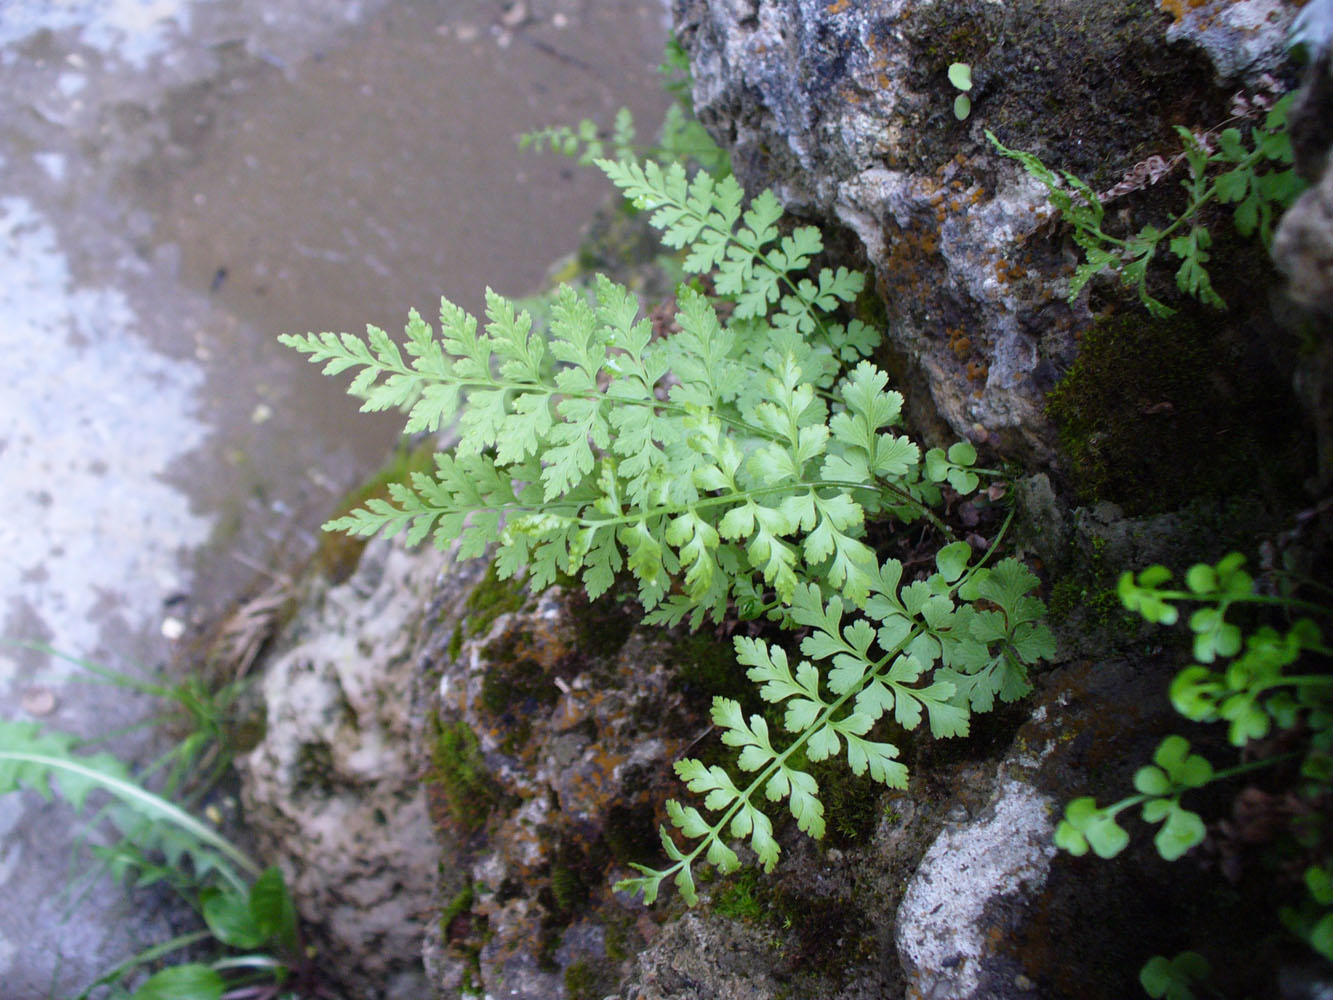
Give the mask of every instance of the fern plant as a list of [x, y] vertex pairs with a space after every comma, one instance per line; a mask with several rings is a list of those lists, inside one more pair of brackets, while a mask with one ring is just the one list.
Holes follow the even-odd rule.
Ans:
[[1271, 242], [1274, 221], [1307, 186], [1291, 167], [1293, 156], [1287, 125], [1295, 93], [1282, 97], [1268, 110], [1262, 125], [1254, 125], [1248, 138], [1236, 127], [1228, 127], [1217, 136], [1214, 150], [1187, 128], [1177, 126], [1189, 177], [1181, 183], [1189, 197], [1184, 210], [1161, 227], [1144, 224], [1137, 234], [1119, 237], [1105, 231], [1105, 201], [1084, 181], [1065, 170], [1058, 175], [1033, 154], [1005, 147], [989, 130], [985, 134], [1000, 153], [1019, 162], [1027, 172], [1047, 188], [1051, 203], [1073, 230], [1073, 240], [1084, 252], [1084, 262], [1077, 266], [1069, 285], [1069, 301], [1073, 301], [1092, 277], [1107, 270], [1118, 274], [1125, 286], [1135, 291], [1145, 308], [1154, 316], [1163, 319], [1176, 311], [1148, 292], [1149, 265], [1166, 250], [1180, 261], [1175, 277], [1178, 290], [1218, 310], [1227, 306], [1212, 286], [1207, 266], [1213, 237], [1201, 218], [1201, 211], [1213, 201], [1234, 205], [1234, 225], [1243, 237], [1258, 234], [1266, 248]]
[[531, 131], [519, 137], [519, 149], [551, 150], [587, 166], [608, 157], [624, 162], [650, 160], [663, 164], [692, 162], [717, 178], [725, 176], [731, 172], [730, 154], [717, 145], [704, 127], [693, 115], [688, 55], [673, 37], [668, 42], [658, 72], [664, 88], [674, 98], [666, 112], [655, 143], [646, 146], [638, 143], [638, 131], [631, 111], [625, 107], [619, 108], [609, 131], [600, 128], [594, 120], [585, 117], [577, 126], [559, 125]]
[[795, 764], [799, 754], [816, 761], [845, 752], [852, 771], [898, 787], [907, 781], [895, 747], [871, 734], [885, 714], [910, 729], [926, 718], [936, 736], [966, 734], [970, 713], [1025, 694], [1029, 667], [1054, 650], [1031, 574], [1015, 561], [973, 566], [968, 543], [946, 544], [929, 579], [907, 582], [898, 561], [881, 562], [864, 537], [867, 518], [926, 521], [951, 538], [936, 512], [944, 482], [962, 494], [977, 488], [976, 451], [967, 441], [925, 453], [900, 431], [903, 399], [868, 358], [880, 334], [859, 320], [834, 321], [834, 311], [855, 301], [865, 279], [844, 267], [809, 270], [824, 246], [817, 228], [781, 226], [781, 207], [769, 191], [747, 205], [736, 179], [654, 162], [599, 159], [596, 164], [684, 257], [685, 271], [706, 277], [711, 299], [698, 288], [680, 288], [674, 332], [655, 331], [631, 292], [600, 277], [590, 299], [567, 287], [557, 291], [548, 332], [489, 290], [486, 327], [446, 300], [441, 305], [439, 336], [413, 311], [402, 346], [373, 326], [365, 338], [327, 333], [280, 338], [332, 374], [355, 370], [351, 386], [367, 410], [405, 407], [408, 433], [454, 427], [458, 444], [437, 456], [434, 474], [422, 474], [326, 527], [359, 535], [403, 533], [476, 558], [493, 545], [501, 577], [526, 571], [530, 586], [544, 588], [561, 576], [579, 577], [593, 599], [627, 571], [651, 625], [699, 624], [734, 613], [810, 629], [794, 671], [782, 647], [738, 638], [737, 656], [767, 703], [784, 706], [789, 742], [777, 747], [764, 720], [719, 697], [711, 714], [746, 781], [719, 767], [682, 760], [676, 771], [716, 819], [672, 800], [665, 808], [691, 849], [661, 831], [670, 864], [619, 883], [652, 901], [669, 876], [689, 903], [696, 901], [692, 866], [701, 855], [725, 872], [738, 865], [728, 838], [746, 838], [769, 870], [779, 855], [766, 803], [786, 801], [800, 829], [817, 838], [824, 832], [817, 782]]

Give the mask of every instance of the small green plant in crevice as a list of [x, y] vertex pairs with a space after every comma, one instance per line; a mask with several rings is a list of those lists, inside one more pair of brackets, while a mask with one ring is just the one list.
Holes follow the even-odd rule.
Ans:
[[[1235, 126], [1201, 137], [1178, 125], [1188, 177], [1182, 183], [1189, 197], [1185, 209], [1160, 227], [1147, 223], [1135, 235], [1115, 235], [1107, 231], [1106, 195], [1099, 195], [1087, 183], [1065, 170], [1058, 175], [1033, 154], [1008, 148], [988, 130], [986, 136], [1000, 153], [1017, 161], [1047, 188], [1050, 201], [1073, 231], [1073, 240], [1083, 250], [1084, 260], [1076, 269], [1068, 287], [1071, 303], [1092, 277], [1107, 270], [1117, 274], [1125, 286], [1132, 289], [1152, 315], [1163, 319], [1176, 311], [1149, 293], [1149, 266], [1155, 258], [1169, 253], [1180, 261], [1175, 277], [1179, 291], [1217, 309], [1225, 308], [1225, 302], [1212, 286], [1207, 266], [1213, 239], [1201, 211], [1213, 201], [1233, 206], [1234, 227], [1245, 238], [1258, 234], [1266, 248], [1270, 244], [1274, 221], [1304, 189], [1305, 183], [1291, 167], [1292, 149], [1287, 129], [1289, 112], [1296, 94], [1286, 94], [1267, 111], [1262, 125], [1252, 125], [1248, 136]], [[1124, 187], [1126, 191], [1137, 189], [1153, 179], [1151, 170]], [[1171, 166], [1162, 161], [1157, 172], [1165, 173]]]
[[954, 99], [953, 110], [956, 120], [965, 121], [971, 113], [972, 103], [969, 94], [973, 86], [971, 66], [965, 63], [955, 62], [950, 65], [947, 72], [950, 83], [960, 92]]
[[[1298, 793], [1311, 809], [1305, 825], [1293, 831], [1300, 852], [1307, 858], [1304, 902], [1281, 911], [1282, 922], [1320, 954], [1333, 961], [1333, 843], [1326, 817], [1333, 795], [1333, 677], [1327, 666], [1332, 654], [1316, 621], [1333, 618], [1333, 608], [1296, 597], [1290, 588], [1274, 593], [1259, 592], [1240, 554], [1232, 553], [1214, 565], [1198, 564], [1186, 573], [1184, 590], [1169, 587], [1173, 574], [1163, 565], [1122, 576], [1117, 590], [1125, 607], [1151, 623], [1176, 625], [1182, 604], [1198, 605], [1189, 617], [1194, 663], [1177, 673], [1169, 692], [1174, 710], [1192, 722], [1226, 724], [1228, 743], [1242, 751], [1277, 733], [1301, 749], [1280, 757], [1265, 757], [1218, 770], [1181, 735], [1168, 735], [1133, 779], [1136, 793], [1104, 807], [1088, 796], [1070, 801], [1055, 834], [1056, 845], [1077, 856], [1092, 852], [1103, 858], [1115, 857], [1129, 845], [1130, 835], [1119, 823], [1120, 814], [1136, 807], [1145, 823], [1160, 824], [1153, 842], [1163, 859], [1175, 861], [1205, 839], [1204, 819], [1181, 800], [1202, 787], [1287, 761], [1299, 759]], [[1198, 955], [1171, 960], [1155, 957], [1143, 970], [1142, 981], [1152, 996], [1191, 997], [1189, 982], [1208, 973]], [[1280, 627], [1265, 623], [1246, 633], [1232, 618], [1243, 608], [1266, 609], [1290, 619]]]
[[[669, 878], [690, 905], [697, 901], [693, 867], [704, 859], [725, 873], [740, 864], [728, 841], [745, 838], [770, 872], [780, 856], [770, 808], [784, 801], [800, 830], [819, 839], [826, 823], [817, 780], [796, 762], [843, 758], [853, 772], [901, 788], [908, 777], [896, 746], [880, 738], [881, 718], [943, 737], [966, 735], [971, 715], [1027, 693], [1029, 669], [1055, 651], [1033, 575], [1013, 558], [994, 562], [1003, 527], [979, 556], [936, 513], [946, 489], [968, 495], [980, 485], [976, 448], [966, 441], [924, 451], [900, 430], [903, 400], [868, 358], [881, 336], [862, 321], [835, 317], [864, 290], [864, 276], [843, 267], [812, 268], [824, 245], [815, 227], [784, 225], [777, 197], [764, 191], [747, 204], [737, 180], [657, 162], [601, 159], [596, 163], [684, 259], [683, 270], [708, 280], [678, 289], [672, 330], [654, 328], [630, 290], [599, 276], [590, 295], [565, 286], [554, 294], [549, 330], [541, 331], [505, 298], [488, 292], [486, 326], [446, 300], [441, 303], [439, 336], [413, 311], [401, 345], [373, 326], [365, 338], [327, 333], [280, 338], [332, 374], [355, 371], [350, 388], [369, 410], [406, 408], [409, 434], [456, 427], [458, 445], [436, 456], [436, 467], [325, 527], [361, 535], [403, 533], [410, 544], [429, 538], [469, 559], [493, 550], [501, 578], [523, 574], [534, 590], [577, 577], [594, 600], [621, 578], [631, 580], [649, 625], [764, 618], [807, 631], [797, 660], [782, 646], [747, 637], [734, 640], [739, 667], [781, 716], [784, 738], [729, 697], [714, 697], [711, 716], [724, 744], [737, 753], [734, 771], [684, 759], [675, 768], [704, 809], [668, 801], [666, 815], [689, 846], [660, 831], [668, 863], [618, 883], [652, 901]], [[866, 539], [870, 519], [890, 525], [921, 524], [939, 540], [933, 571], [911, 578], [897, 559], [882, 560]]]
[[586, 166], [604, 158], [625, 162], [649, 160], [665, 165], [672, 163], [692, 163], [716, 177], [730, 175], [730, 154], [719, 146], [692, 113], [688, 57], [674, 37], [667, 44], [663, 61], [658, 70], [667, 91], [674, 99], [668, 107], [654, 143], [644, 145], [638, 141], [638, 130], [631, 111], [624, 107], [618, 109], [609, 132], [589, 118], [582, 119], [576, 126], [558, 125], [524, 133], [519, 138], [519, 149], [549, 150], [573, 159]]
[[766, 891], [761, 882], [761, 872], [758, 868], [746, 867], [734, 872], [727, 884], [714, 893], [713, 906], [714, 911], [729, 918], [751, 922], [757, 922], [772, 914], [771, 908], [764, 899]]

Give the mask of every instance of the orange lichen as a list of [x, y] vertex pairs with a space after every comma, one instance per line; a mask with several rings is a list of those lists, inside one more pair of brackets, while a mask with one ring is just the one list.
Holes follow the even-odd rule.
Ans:
[[947, 331], [949, 347], [960, 362], [970, 355], [972, 348], [972, 340], [961, 327], [951, 327]]
[[1162, 9], [1173, 16], [1176, 21], [1180, 21], [1184, 16], [1187, 9], [1196, 9], [1206, 4], [1209, 0], [1161, 0], [1160, 5]]

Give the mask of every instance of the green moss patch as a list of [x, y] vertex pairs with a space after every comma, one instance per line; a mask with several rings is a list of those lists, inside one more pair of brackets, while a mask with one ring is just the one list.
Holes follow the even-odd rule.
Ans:
[[1237, 328], [1223, 329], [1219, 314], [1184, 313], [1167, 320], [1155, 320], [1138, 310], [1097, 323], [1085, 336], [1077, 362], [1047, 398], [1047, 413], [1057, 426], [1073, 484], [1083, 501], [1110, 500], [1132, 515], [1176, 510], [1196, 498], [1259, 494], [1281, 507], [1297, 499], [1313, 458], [1308, 432], [1287, 381]]
[[[1204, 55], [1166, 44], [1164, 36], [1170, 20], [1155, 0], [1089, 0], [1076, 4], [1042, 0], [1013, 0], [1003, 5], [981, 0], [956, 0], [952, 3], [915, 5], [907, 18], [906, 33], [914, 49], [908, 81], [912, 89], [937, 98], [912, 129], [920, 135], [906, 166], [930, 171], [954, 155], [962, 129], [950, 110], [956, 92], [946, 74], [953, 61], [970, 64], [974, 81], [972, 119], [980, 119], [1008, 145], [1035, 152], [1050, 166], [1072, 171], [1102, 190], [1118, 181], [1126, 168], [1152, 151], [1178, 144], [1171, 127], [1182, 122], [1224, 120], [1229, 94], [1212, 85], [1213, 71]], [[901, 30], [890, 22], [885, 31]]]
[[485, 634], [496, 619], [504, 614], [519, 611], [529, 596], [523, 581], [515, 578], [503, 579], [499, 577], [496, 566], [492, 561], [482, 579], [470, 592], [464, 604], [464, 617], [462, 623], [455, 631], [450, 641], [448, 652], [451, 658], [457, 658], [464, 640]]
[[426, 783], [437, 786], [442, 791], [450, 816], [458, 826], [468, 833], [483, 827], [493, 810], [506, 803], [506, 797], [489, 774], [476, 736], [465, 722], [441, 723], [437, 719], [431, 753], [431, 769], [426, 777]]

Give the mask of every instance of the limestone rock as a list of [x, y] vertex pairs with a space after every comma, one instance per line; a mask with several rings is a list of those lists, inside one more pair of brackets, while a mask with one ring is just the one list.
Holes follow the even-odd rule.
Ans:
[[678, 690], [675, 639], [633, 629], [634, 619], [612, 601], [589, 605], [584, 595], [556, 587], [533, 599], [515, 582], [497, 581], [492, 573], [458, 613], [434, 613], [417, 662], [429, 700], [421, 745], [439, 854], [437, 898], [439, 931], [427, 936], [427, 964], [436, 990], [447, 996], [466, 986], [498, 995], [539, 1000], [566, 995], [566, 982], [597, 983], [606, 992], [619, 980], [621, 965], [656, 928], [640, 904], [610, 890], [614, 880], [632, 874], [627, 861], [651, 856], [670, 764], [702, 725]]
[[1288, 293], [1303, 313], [1298, 321], [1312, 336], [1296, 378], [1297, 391], [1316, 427], [1320, 464], [1320, 483], [1327, 484], [1333, 475], [1333, 335], [1333, 204], [1333, 73], [1333, 52], [1327, 52], [1306, 72], [1303, 93], [1292, 113], [1291, 131], [1297, 169], [1313, 184], [1285, 213], [1274, 236], [1273, 251], [1275, 261], [1288, 278]]
[[1167, 42], [1187, 41], [1201, 48], [1213, 63], [1219, 84], [1226, 86], [1242, 82], [1254, 86], [1263, 74], [1280, 71], [1286, 61], [1285, 47], [1297, 10], [1282, 0], [1245, 0], [1239, 3], [1220, 0], [1198, 3], [1177, 0], [1161, 5], [1171, 11], [1177, 20], [1167, 29]]
[[339, 587], [319, 587], [295, 620], [290, 650], [266, 669], [263, 684], [268, 726], [264, 739], [241, 763], [245, 812], [265, 855], [281, 865], [302, 917], [315, 928], [316, 939], [356, 997], [410, 996], [421, 988], [420, 951], [435, 861], [425, 797], [412, 747], [412, 646], [446, 560], [439, 552], [409, 553], [398, 544], [375, 540], [366, 549], [354, 574]]
[[897, 912], [898, 948], [906, 973], [913, 979], [914, 994], [926, 1000], [999, 995], [988, 985], [981, 991], [983, 972], [991, 947], [986, 909], [997, 899], [1031, 893], [1044, 885], [1055, 849], [1051, 841], [1053, 802], [1027, 785], [1012, 780], [1005, 783], [984, 816], [969, 825], [944, 831], [928, 850]]
[[[843, 226], [868, 264], [886, 309], [891, 368], [918, 424], [941, 436], [964, 436], [1038, 463], [1053, 461], [1056, 439], [1043, 413], [1044, 394], [1075, 359], [1079, 332], [1094, 322], [1088, 294], [1065, 303], [1075, 252], [1050, 225], [1045, 190], [991, 147], [984, 133], [991, 129], [1009, 146], [1034, 152], [1053, 168], [1071, 170], [1102, 191], [1114, 185], [1147, 151], [1178, 150], [1173, 123], [1223, 121], [1233, 89], [1282, 62], [1286, 30], [1296, 6], [1274, 0], [1195, 4], [1146, 4], [882, 0], [854, 3], [819, 0], [682, 0], [676, 6], [676, 33], [692, 57], [695, 108], [701, 120], [732, 153], [736, 172], [750, 190], [771, 186], [789, 210]], [[974, 84], [972, 117], [956, 122], [946, 68], [954, 61], [970, 62]]]

